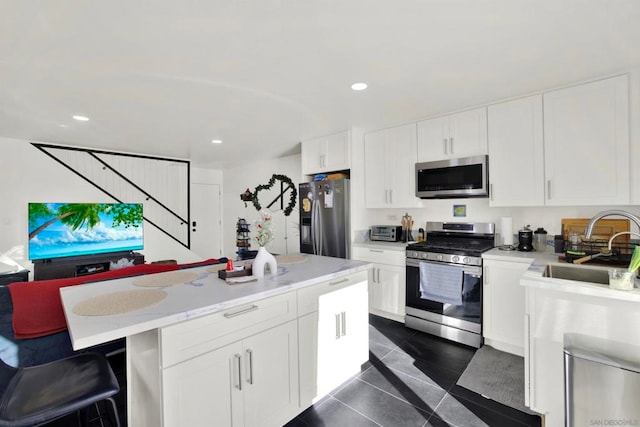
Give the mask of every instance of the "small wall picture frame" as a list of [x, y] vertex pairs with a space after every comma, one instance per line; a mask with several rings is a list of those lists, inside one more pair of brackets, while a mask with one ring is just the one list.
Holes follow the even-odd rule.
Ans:
[[467, 206], [465, 205], [453, 205], [453, 216], [456, 217], [466, 217], [467, 215]]

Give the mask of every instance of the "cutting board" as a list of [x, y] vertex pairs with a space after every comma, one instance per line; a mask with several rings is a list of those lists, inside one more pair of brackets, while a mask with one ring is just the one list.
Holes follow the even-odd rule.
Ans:
[[[630, 231], [630, 221], [627, 219], [600, 219], [595, 225], [592, 235], [592, 240], [603, 240], [608, 242], [610, 237], [619, 232]], [[568, 240], [568, 234], [571, 232], [577, 232], [583, 239], [586, 227], [590, 220], [589, 218], [563, 218], [562, 221], [563, 237], [565, 241]], [[614, 243], [629, 243], [630, 234], [620, 236], [615, 239]]]

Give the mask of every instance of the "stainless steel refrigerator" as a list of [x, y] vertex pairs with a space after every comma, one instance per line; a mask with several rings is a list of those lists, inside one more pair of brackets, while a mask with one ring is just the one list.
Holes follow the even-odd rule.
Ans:
[[348, 179], [338, 179], [303, 183], [299, 184], [300, 240], [300, 252], [342, 258], [350, 258], [350, 183]]

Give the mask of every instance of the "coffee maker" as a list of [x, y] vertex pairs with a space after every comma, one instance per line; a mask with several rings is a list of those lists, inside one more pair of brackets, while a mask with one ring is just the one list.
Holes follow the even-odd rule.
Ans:
[[526, 252], [533, 250], [533, 231], [529, 227], [531, 225], [527, 225], [518, 231], [518, 239], [519, 243], [518, 246], [518, 250]]

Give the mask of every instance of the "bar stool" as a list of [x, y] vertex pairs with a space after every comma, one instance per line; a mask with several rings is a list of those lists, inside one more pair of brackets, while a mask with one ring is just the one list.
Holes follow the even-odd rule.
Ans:
[[17, 427], [39, 425], [84, 409], [103, 400], [111, 402], [113, 425], [120, 426], [117, 410], [113, 397], [120, 389], [116, 378], [105, 356], [98, 353], [88, 352], [36, 366], [14, 368], [0, 360], [0, 426]]

